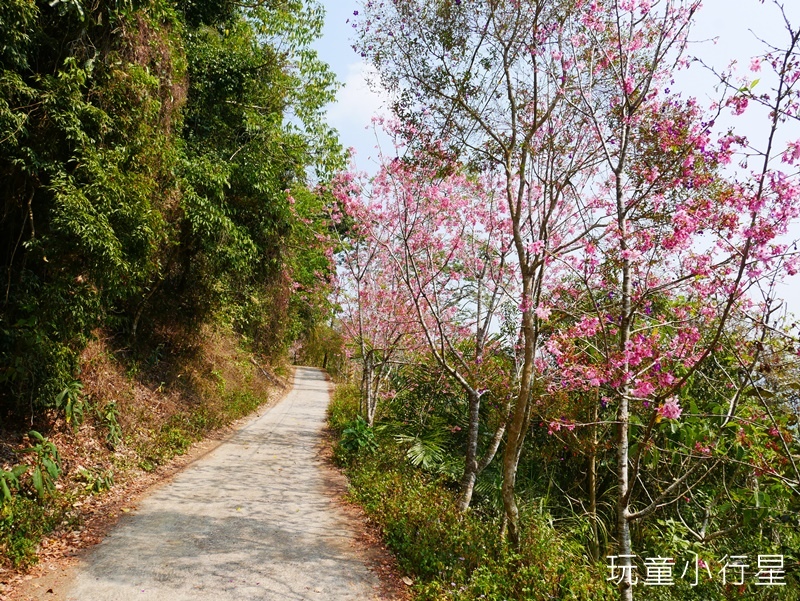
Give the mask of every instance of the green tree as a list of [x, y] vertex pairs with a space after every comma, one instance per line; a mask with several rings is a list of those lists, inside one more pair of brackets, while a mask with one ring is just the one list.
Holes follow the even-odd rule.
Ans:
[[323, 14], [317, 2], [250, 3], [148, 0], [137, 4], [105, 0], [89, 5], [77, 0], [40, 4], [24, 0], [12, 0], [0, 18], [3, 46], [0, 62], [0, 176], [7, 184], [0, 193], [3, 210], [0, 222], [3, 290], [0, 299], [0, 402], [4, 411], [33, 412], [54, 402], [59, 392], [78, 375], [78, 354], [92, 332], [101, 327], [148, 345], [143, 332], [166, 320], [191, 330], [208, 319], [227, 319], [266, 354], [278, 354], [327, 311], [325, 288], [332, 269], [326, 247], [323, 195], [315, 190], [343, 161], [336, 135], [323, 121], [322, 108], [336, 91], [333, 76], [308, 45], [319, 35]]

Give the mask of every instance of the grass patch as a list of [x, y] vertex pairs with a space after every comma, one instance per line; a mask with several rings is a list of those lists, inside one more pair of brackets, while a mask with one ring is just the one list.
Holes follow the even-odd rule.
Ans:
[[359, 401], [359, 391], [358, 387], [352, 384], [341, 383], [335, 386], [328, 409], [328, 423], [329, 427], [335, 434], [339, 435], [358, 417]]
[[53, 495], [43, 503], [24, 496], [15, 496], [0, 507], [0, 548], [12, 566], [16, 568], [26, 568], [36, 563], [38, 559], [37, 554], [38, 547], [43, 537], [70, 519], [69, 506], [63, 495]]
[[223, 401], [212, 405], [200, 405], [192, 410], [174, 414], [162, 425], [155, 435], [144, 440], [137, 451], [141, 457], [140, 467], [146, 471], [153, 471], [157, 466], [165, 463], [177, 455], [182, 455], [196, 442], [203, 439], [210, 432], [229, 425], [235, 421], [248, 415], [267, 400], [248, 391], [237, 390], [222, 393]]

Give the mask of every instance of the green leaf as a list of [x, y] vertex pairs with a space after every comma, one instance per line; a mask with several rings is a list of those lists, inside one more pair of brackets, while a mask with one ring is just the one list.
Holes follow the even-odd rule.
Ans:
[[4, 477], [0, 477], [0, 490], [2, 493], [3, 501], [9, 501], [12, 497], [11, 492]]
[[64, 388], [58, 396], [57, 394], [56, 401], [56, 406], [60, 407], [63, 400], [69, 391], [69, 388]]
[[52, 479], [58, 478], [60, 471], [58, 467], [53, 460], [48, 458], [43, 459], [43, 463], [48, 473]]
[[35, 489], [40, 499], [44, 497], [44, 485], [43, 480], [42, 473], [38, 465], [34, 470], [32, 477], [32, 482]]

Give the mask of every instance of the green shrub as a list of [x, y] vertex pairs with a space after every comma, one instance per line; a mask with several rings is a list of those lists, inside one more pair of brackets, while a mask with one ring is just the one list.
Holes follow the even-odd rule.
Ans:
[[614, 595], [604, 578], [589, 565], [577, 545], [566, 540], [539, 516], [530, 513], [523, 516], [522, 542], [519, 553], [510, 549], [500, 533], [501, 525], [498, 518], [474, 510], [461, 514], [456, 509], [456, 494], [446, 486], [447, 480], [434, 477], [410, 465], [403, 448], [399, 447], [393, 437], [383, 436], [375, 453], [366, 452], [366, 447], [353, 448], [347, 473], [350, 479], [352, 498], [362, 506], [369, 517], [380, 525], [387, 545], [395, 554], [402, 569], [416, 578], [415, 591], [419, 599], [451, 599], [455, 600], [490, 599], [498, 601], [554, 598], [575, 600], [604, 598]]
[[328, 426], [339, 436], [345, 428], [356, 419], [358, 415], [359, 401], [359, 392], [356, 386], [349, 384], [340, 384], [335, 387], [330, 404], [328, 408]]
[[363, 417], [358, 416], [346, 426], [342, 432], [339, 444], [339, 449], [341, 449], [343, 458], [350, 458], [355, 456], [360, 453], [373, 453], [378, 447], [375, 436], [375, 430], [371, 428]]
[[65, 517], [65, 505], [60, 502], [53, 502], [46, 504], [42, 504], [32, 499], [17, 495], [0, 508], [0, 550], [11, 562], [14, 567], [26, 567], [34, 564], [37, 560], [36, 553], [41, 539], [63, 521]]
[[236, 391], [226, 395], [226, 405], [227, 423], [245, 416], [249, 414], [259, 407], [264, 400], [247, 391]]
[[55, 490], [55, 481], [61, 473], [61, 460], [55, 444], [48, 440], [37, 431], [31, 430], [29, 436], [33, 442], [31, 447], [23, 449], [22, 453], [29, 453], [33, 455], [33, 470], [31, 474], [31, 484], [39, 499], [42, 500]]
[[20, 479], [27, 471], [29, 466], [23, 464], [15, 466], [9, 470], [0, 470], [0, 507], [7, 502], [11, 501], [14, 493], [18, 491], [21, 485]]
[[121, 426], [118, 420], [119, 414], [117, 403], [112, 401], [104, 405], [102, 409], [96, 407], [96, 412], [98, 417], [107, 430], [106, 441], [113, 450], [122, 440], [122, 431]]
[[75, 379], [67, 384], [60, 394], [56, 398], [56, 406], [64, 411], [66, 423], [76, 428], [83, 422], [84, 412], [84, 404], [80, 397], [80, 392], [83, 387], [82, 383]]

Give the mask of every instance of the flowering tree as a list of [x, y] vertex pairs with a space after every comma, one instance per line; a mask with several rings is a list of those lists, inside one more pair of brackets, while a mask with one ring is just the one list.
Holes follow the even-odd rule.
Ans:
[[[560, 369], [559, 388], [603, 390], [602, 403], [612, 408], [616, 427], [617, 522], [616, 526], [622, 598], [632, 599], [630, 524], [686, 496], [724, 462], [724, 451], [711, 452], [715, 445], [723, 449], [732, 442], [726, 427], [737, 417], [744, 393], [752, 387], [770, 303], [757, 303], [749, 292], [795, 267], [778, 238], [798, 212], [798, 189], [793, 176], [773, 169], [776, 152], [770, 148], [782, 116], [796, 109], [787, 90], [797, 79], [787, 57], [772, 63], [783, 67], [775, 94], [770, 97], [772, 116], [762, 163], [743, 180], [722, 176], [722, 168], [732, 160], [739, 140], [730, 133], [713, 140], [712, 120], [696, 103], [667, 93], [672, 71], [679, 66], [686, 34], [698, 3], [664, 2], [657, 7], [649, 1], [593, 2], [582, 15], [574, 57], [576, 83], [587, 70], [594, 76], [582, 89], [580, 106], [592, 123], [595, 142], [602, 150], [604, 164], [592, 183], [592, 213], [608, 217], [602, 233], [587, 235], [582, 252], [564, 258], [581, 289], [582, 303], [576, 305], [574, 290], [566, 289], [557, 296], [569, 324], [548, 342], [548, 350]], [[734, 369], [717, 369], [724, 393], [695, 398], [699, 384], [710, 375], [707, 364], [718, 360], [729, 345], [740, 360]], [[659, 476], [644, 482], [644, 465], [659, 466]], [[673, 452], [659, 462], [659, 434]], [[743, 101], [736, 95], [725, 103], [740, 112]], [[660, 430], [682, 431], [669, 441]], [[792, 145], [777, 156], [792, 157]], [[682, 403], [692, 402], [688, 417]]]
[[547, 316], [547, 308], [539, 305], [548, 281], [554, 277], [555, 257], [575, 251], [584, 235], [599, 225], [585, 209], [580, 191], [597, 161], [597, 148], [585, 137], [575, 134], [590, 127], [584, 114], [564, 100], [579, 89], [567, 78], [571, 66], [562, 46], [569, 43], [567, 27], [582, 2], [522, 3], [513, 1], [481, 2], [474, 1], [430, 3], [407, 0], [390, 4], [368, 2], [360, 19], [358, 48], [377, 66], [384, 84], [398, 94], [394, 108], [416, 146], [438, 156], [459, 157], [485, 173], [494, 173], [499, 180], [508, 217], [505, 223], [512, 245], [518, 288], [519, 370], [503, 458], [503, 498], [510, 539], [518, 541], [518, 511], [514, 494], [517, 467], [530, 421], [533, 395], [539, 373], [534, 365], [543, 340], [540, 321]]
[[360, 261], [352, 254], [351, 284], [358, 288], [365, 282], [357, 265], [378, 267], [383, 277], [393, 281], [391, 306], [380, 306], [383, 327], [393, 333], [401, 329], [417, 332], [417, 340], [442, 369], [466, 394], [469, 408], [466, 456], [459, 507], [463, 511], [469, 506], [477, 476], [494, 457], [504, 433], [508, 408], [501, 410], [500, 422], [482, 459], [478, 451], [481, 399], [488, 391], [485, 364], [488, 355], [502, 353], [501, 340], [491, 332], [500, 302], [512, 292], [513, 282], [508, 263], [511, 242], [505, 222], [507, 218], [495, 181], [490, 178], [471, 179], [455, 171], [453, 165], [428, 161], [423, 164], [408, 156], [384, 159], [379, 174], [354, 191], [352, 174], [344, 176], [337, 195], [345, 206], [346, 213], [358, 223], [364, 257]]
[[369, 425], [373, 425], [378, 401], [383, 383], [388, 379], [391, 365], [406, 350], [413, 347], [417, 331], [412, 310], [400, 288], [401, 283], [392, 271], [384, 269], [387, 259], [378, 239], [373, 234], [374, 216], [368, 204], [361, 203], [362, 181], [363, 177], [353, 170], [340, 175], [333, 183], [332, 191], [337, 203], [332, 206], [332, 220], [341, 226], [345, 220], [346, 235], [340, 236], [339, 245], [343, 250], [339, 253], [340, 265], [339, 289], [340, 319], [346, 344], [353, 349], [361, 364], [361, 413]]

